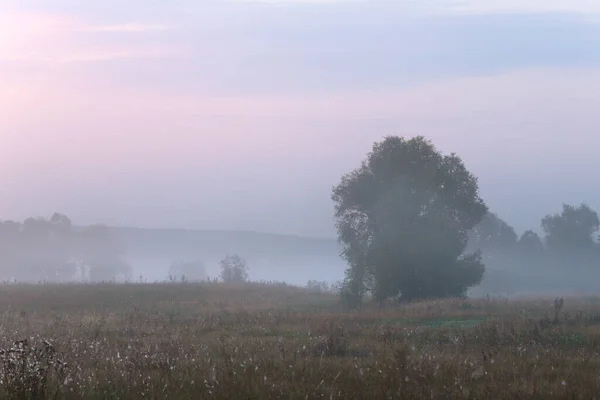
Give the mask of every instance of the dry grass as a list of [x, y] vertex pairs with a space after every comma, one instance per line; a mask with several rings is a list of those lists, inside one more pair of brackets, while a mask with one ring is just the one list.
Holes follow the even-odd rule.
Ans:
[[568, 297], [555, 322], [554, 299], [490, 300], [454, 300], [420, 303], [402, 307], [346, 312], [338, 309], [333, 295], [316, 294], [289, 287], [259, 285], [227, 286], [216, 284], [161, 284], [153, 285], [0, 285], [0, 349], [1, 398], [132, 399], [411, 399], [415, 398], [452, 399], [593, 399], [600, 394], [600, 359], [597, 353], [600, 340], [600, 300]]

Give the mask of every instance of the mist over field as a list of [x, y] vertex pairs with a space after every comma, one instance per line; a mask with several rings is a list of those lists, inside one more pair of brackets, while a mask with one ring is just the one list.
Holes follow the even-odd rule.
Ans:
[[253, 280], [262, 281], [283, 281], [296, 285], [303, 286], [311, 279], [333, 283], [342, 279], [346, 266], [339, 254], [341, 248], [334, 238], [314, 238], [250, 232], [174, 230], [157, 230], [126, 228], [113, 228], [114, 235], [119, 237], [127, 247], [126, 260], [133, 266], [134, 276], [142, 275], [149, 281], [165, 279], [170, 263], [180, 260], [203, 260], [208, 276], [215, 278], [219, 276], [219, 262], [228, 254], [238, 253], [246, 259], [251, 269], [250, 275]]
[[600, 185], [600, 0], [176, 0], [0, 0], [0, 400], [88, 399], [278, 399], [596, 399], [600, 391]]
[[[573, 274], [556, 262], [568, 264], [573, 247], [544, 258], [517, 253], [517, 241], [527, 229], [539, 234], [544, 246], [549, 235], [540, 224], [543, 217], [560, 212], [563, 203], [600, 208], [597, 161], [600, 95], [598, 7], [583, 1], [534, 2], [467, 1], [462, 3], [369, 1], [327, 2], [277, 1], [145, 3], [140, 0], [126, 2], [9, 1], [0, 4], [0, 107], [0, 220], [21, 222], [59, 212], [75, 227], [106, 226], [105, 238], [66, 240], [62, 250], [50, 250], [44, 239], [21, 238], [9, 222], [4, 228], [6, 240], [22, 244], [22, 249], [5, 243], [6, 279], [40, 280], [70, 276], [75, 264], [89, 258], [110, 266], [99, 277], [154, 281], [166, 279], [174, 262], [203, 263], [207, 276], [218, 277], [222, 258], [236, 253], [247, 262], [252, 280], [281, 280], [302, 286], [310, 280], [333, 282], [343, 280], [349, 260], [339, 255], [347, 244], [338, 243], [331, 192], [343, 175], [357, 168], [374, 144], [391, 135], [408, 138], [423, 134], [443, 154], [456, 153], [478, 181], [478, 192], [488, 208], [512, 226], [517, 236], [508, 246], [483, 249], [486, 272], [481, 283], [472, 287], [472, 293], [592, 289], [593, 268]], [[26, 272], [20, 265], [69, 264], [62, 273]], [[598, 239], [594, 229], [583, 242]], [[482, 247], [470, 239], [468, 251]]]

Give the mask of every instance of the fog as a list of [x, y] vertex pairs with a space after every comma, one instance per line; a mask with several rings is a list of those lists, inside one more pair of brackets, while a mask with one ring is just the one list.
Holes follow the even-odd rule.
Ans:
[[114, 228], [113, 231], [128, 248], [126, 259], [133, 267], [133, 275], [139, 278], [139, 274], [149, 281], [165, 280], [170, 264], [179, 260], [198, 260], [203, 262], [208, 277], [217, 278], [220, 273], [219, 263], [227, 254], [237, 254], [248, 262], [250, 279], [257, 281], [284, 281], [291, 284], [303, 286], [310, 280], [318, 280], [333, 283], [341, 279], [346, 265], [339, 255], [340, 247], [335, 239], [325, 238], [312, 238], [249, 232], [172, 230], [161, 230]]
[[[468, 250], [482, 249], [487, 272], [481, 285], [471, 290], [472, 295], [562, 292], [595, 292], [597, 259], [587, 247], [590, 238], [597, 245], [597, 231], [591, 231], [582, 259], [580, 246], [550, 244], [552, 234], [544, 231], [540, 220], [561, 211], [562, 203], [600, 208], [599, 171], [597, 164], [600, 94], [600, 8], [586, 1], [524, 2], [310, 1], [179, 2], [165, 3], [60, 0], [4, 1], [0, 7], [0, 108], [0, 162], [1, 280], [39, 281], [70, 280], [167, 281], [173, 262], [202, 262], [207, 279], [219, 277], [221, 259], [235, 253], [247, 262], [250, 279], [305, 285], [309, 279], [333, 283], [343, 279], [346, 267], [336, 235], [330, 191], [343, 175], [358, 166], [373, 143], [390, 134], [402, 136], [426, 135], [445, 153], [456, 152], [477, 177], [483, 200], [515, 231], [509, 245], [493, 246], [473, 238]], [[534, 256], [522, 252], [519, 239], [528, 229], [538, 234], [546, 251]], [[576, 261], [579, 273], [566, 268]]]
[[[1, 280], [26, 282], [95, 281], [168, 282], [171, 266], [178, 262], [200, 262], [202, 266], [198, 279], [202, 280], [219, 278], [221, 270], [220, 262], [227, 255], [237, 254], [247, 262], [250, 281], [278, 281], [304, 287], [310, 279], [333, 284], [343, 279], [347, 263], [340, 257], [341, 245], [333, 238], [318, 238], [250, 232], [126, 228], [93, 226], [87, 227], [73, 225], [66, 215], [55, 214], [49, 219], [29, 219], [21, 223], [5, 221], [0, 225]], [[596, 213], [584, 206], [573, 207], [579, 214], [569, 213], [567, 207], [548, 217], [559, 223], [545, 225], [548, 230], [541, 236], [531, 231], [518, 235], [506, 221], [491, 213], [472, 231], [466, 252], [482, 250], [486, 271], [482, 283], [469, 291], [472, 296], [500, 296], [566, 294], [598, 294], [600, 254], [595, 237], [577, 236], [577, 230], [598, 230]], [[80, 268], [84, 264], [92, 268], [93, 274]], [[576, 218], [574, 224], [568, 224], [570, 218]]]

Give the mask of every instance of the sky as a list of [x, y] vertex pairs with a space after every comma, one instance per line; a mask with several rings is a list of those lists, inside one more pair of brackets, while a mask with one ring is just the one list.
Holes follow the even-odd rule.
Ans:
[[520, 231], [539, 228], [542, 216], [560, 211], [562, 203], [586, 203], [600, 211], [600, 171], [597, 154], [600, 142], [600, 3], [595, 0], [260, 0], [228, 1], [206, 0], [127, 0], [0, 0], [0, 219], [21, 219], [63, 212], [79, 224], [100, 223], [123, 226], [248, 230], [314, 236], [335, 236], [331, 190], [343, 174], [359, 166], [374, 142], [388, 135], [427, 136], [443, 153], [456, 152], [479, 179], [481, 194], [491, 209]]

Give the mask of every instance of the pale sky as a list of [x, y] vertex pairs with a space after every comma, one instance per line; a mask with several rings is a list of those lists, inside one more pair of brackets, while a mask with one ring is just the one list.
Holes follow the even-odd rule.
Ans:
[[136, 226], [250, 230], [320, 236], [334, 236], [330, 191], [342, 174], [357, 167], [375, 141], [391, 134], [429, 137], [443, 152], [456, 152], [479, 178], [482, 195], [492, 209], [518, 229], [537, 228], [545, 213], [559, 211], [563, 202], [586, 202], [600, 212], [600, 163], [600, 0], [396, 0], [262, 1], [170, 0], [0, 0], [0, 219], [20, 219], [63, 211], [76, 222]]

